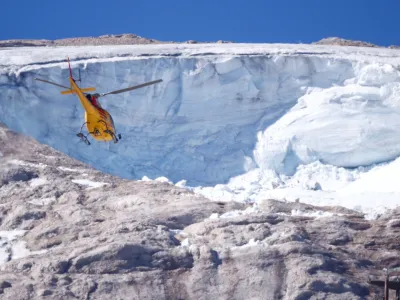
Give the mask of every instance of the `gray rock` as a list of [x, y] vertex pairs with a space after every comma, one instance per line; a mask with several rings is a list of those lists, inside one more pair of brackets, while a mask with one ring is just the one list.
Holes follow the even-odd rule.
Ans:
[[[357, 212], [339, 207], [316, 207], [302, 203], [284, 203], [272, 199], [263, 201], [257, 211], [232, 217], [209, 218], [229, 211], [246, 209], [246, 205], [235, 203], [217, 203], [168, 183], [131, 181], [104, 174], [33, 140], [10, 131], [3, 126], [0, 130], [0, 173], [7, 179], [0, 188], [0, 230], [10, 232], [0, 239], [0, 249], [9, 249], [9, 257], [1, 262], [0, 299], [267, 299], [364, 299], [381, 296], [383, 291], [367, 284], [368, 275], [377, 274], [385, 267], [393, 267], [399, 265], [398, 227], [400, 210], [391, 211], [374, 221], [367, 221]], [[108, 183], [102, 187], [89, 188], [71, 181], [81, 177], [84, 172], [88, 180]], [[321, 210], [332, 213], [332, 217], [291, 216], [294, 210], [312, 213]]]
[[331, 37], [327, 38], [324, 38], [319, 41], [312, 44], [321, 45], [332, 45], [347, 46], [366, 47], [379, 47], [379, 46], [363, 41], [359, 41], [347, 40], [342, 38], [336, 37]]

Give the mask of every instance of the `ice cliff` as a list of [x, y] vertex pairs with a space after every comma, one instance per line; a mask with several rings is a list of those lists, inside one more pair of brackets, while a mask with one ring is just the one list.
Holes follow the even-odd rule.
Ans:
[[[38, 48], [1, 49], [0, 68], [0, 120], [10, 128], [28, 135], [100, 170], [127, 178], [139, 179], [145, 176], [152, 178], [164, 176], [175, 182], [186, 179], [188, 185], [215, 185], [257, 168], [292, 176], [299, 165], [316, 162], [343, 167], [366, 166], [391, 160], [400, 155], [400, 79], [398, 50], [323, 46], [291, 45], [200, 45], [173, 45]], [[59, 88], [32, 80], [37, 77], [68, 85], [67, 55], [71, 56], [74, 73], [81, 67], [82, 87], [95, 86], [100, 93], [161, 78], [163, 83], [120, 95], [110, 95], [101, 99], [102, 105], [113, 115], [116, 127], [123, 138], [119, 144], [95, 143], [88, 147], [75, 136], [84, 122], [82, 108], [75, 95], [62, 96]]]

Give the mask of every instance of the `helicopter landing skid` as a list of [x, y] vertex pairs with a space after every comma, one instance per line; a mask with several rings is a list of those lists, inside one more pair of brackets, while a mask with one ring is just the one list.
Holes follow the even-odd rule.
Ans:
[[81, 127], [81, 131], [76, 135], [86, 144], [89, 145], [91, 144], [88, 139], [87, 136], [82, 133], [83, 126], [89, 122], [85, 122]]
[[86, 136], [82, 133], [78, 133], [77, 135], [84, 143], [85, 141], [85, 144], [89, 145], [91, 144], [88, 139], [87, 136]]

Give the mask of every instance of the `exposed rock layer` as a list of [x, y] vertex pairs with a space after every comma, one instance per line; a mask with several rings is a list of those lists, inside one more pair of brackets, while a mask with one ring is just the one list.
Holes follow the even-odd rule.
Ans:
[[[3, 299], [271, 299], [374, 299], [382, 290], [368, 286], [368, 275], [379, 275], [384, 267], [399, 266], [398, 235], [400, 211], [393, 211], [374, 221], [366, 221], [357, 212], [337, 207], [318, 208], [300, 203], [285, 203], [267, 199], [256, 209], [246, 208], [241, 204], [212, 202], [191, 192], [163, 182], [141, 182], [125, 180], [103, 174], [48, 147], [1, 127], [0, 132], [0, 216], [1, 242], [4, 260], [0, 277], [0, 292]], [[6, 232], [19, 232], [19, 237], [7, 238]], [[302, 211], [304, 216], [294, 216], [293, 211]], [[327, 217], [314, 217], [319, 210]]]

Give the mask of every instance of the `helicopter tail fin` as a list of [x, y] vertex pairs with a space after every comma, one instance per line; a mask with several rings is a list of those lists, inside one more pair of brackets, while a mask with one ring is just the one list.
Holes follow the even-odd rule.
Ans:
[[[75, 90], [73, 89], [68, 89], [70, 90], [66, 90], [59, 92], [64, 95], [70, 94], [74, 94], [75, 92]], [[82, 88], [80, 89], [83, 93], [97, 90], [93, 87], [89, 87], [87, 88]]]

